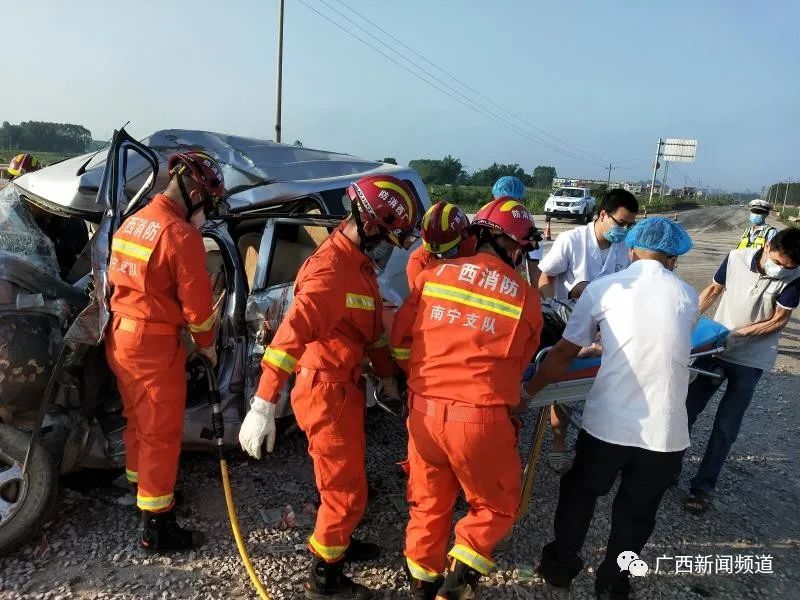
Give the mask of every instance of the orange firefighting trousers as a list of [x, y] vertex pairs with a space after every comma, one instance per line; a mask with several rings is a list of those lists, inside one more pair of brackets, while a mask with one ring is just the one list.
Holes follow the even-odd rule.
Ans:
[[443, 401], [431, 401], [413, 394], [408, 422], [409, 436], [409, 469], [408, 496], [410, 519], [407, 529], [405, 553], [412, 576], [421, 580], [431, 581], [444, 572], [447, 560], [447, 548], [455, 503], [460, 489], [464, 490], [469, 507], [468, 514], [455, 525], [455, 544], [448, 554], [485, 575], [494, 567], [492, 555], [497, 544], [512, 528], [519, 502], [521, 465], [516, 445], [516, 433], [507, 406], [477, 407]]
[[124, 438], [126, 450], [126, 472], [129, 481], [138, 484], [137, 504], [140, 509], [152, 512], [161, 512], [171, 509], [174, 503], [173, 495], [177, 474], [182, 437], [186, 394], [185, 371], [186, 352], [179, 337], [178, 328], [172, 325], [148, 323], [115, 315], [106, 342], [106, 354], [109, 364], [117, 379], [127, 422]]
[[357, 382], [360, 378], [358, 371], [315, 370], [300, 367], [292, 394], [292, 405], [298, 424], [307, 436], [321, 502], [314, 532], [309, 541], [311, 551], [330, 563], [340, 560], [350, 543], [350, 536], [361, 520], [367, 503], [367, 483], [365, 469], [365, 457], [366, 441], [364, 427], [365, 397]]

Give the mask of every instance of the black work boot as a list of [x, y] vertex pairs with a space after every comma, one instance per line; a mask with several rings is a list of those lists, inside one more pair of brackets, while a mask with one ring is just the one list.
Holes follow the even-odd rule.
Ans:
[[205, 538], [201, 532], [182, 528], [177, 523], [174, 508], [168, 511], [156, 513], [142, 510], [142, 517], [143, 530], [141, 540], [141, 545], [145, 551], [153, 553], [160, 553], [191, 550], [197, 548], [203, 544]]
[[373, 597], [372, 592], [365, 587], [354, 582], [343, 573], [344, 559], [334, 563], [328, 563], [319, 557], [313, 556], [310, 574], [305, 586], [305, 598], [311, 600], [328, 600], [332, 599], [345, 600], [367, 600]]
[[478, 571], [455, 559], [453, 559], [448, 573], [443, 584], [438, 591], [435, 600], [472, 600], [476, 598], [477, 585], [481, 575]]
[[363, 562], [377, 559], [380, 555], [380, 548], [377, 544], [365, 542], [351, 537], [350, 544], [345, 552], [344, 561], [349, 563], [356, 562]]
[[440, 577], [433, 581], [426, 581], [417, 579], [410, 576], [409, 579], [410, 583], [411, 595], [411, 600], [435, 600], [438, 592], [444, 583], [444, 578]]
[[595, 596], [597, 600], [629, 600], [632, 596], [632, 592], [627, 572], [622, 572], [616, 577], [609, 581], [604, 582], [597, 580], [595, 584]]

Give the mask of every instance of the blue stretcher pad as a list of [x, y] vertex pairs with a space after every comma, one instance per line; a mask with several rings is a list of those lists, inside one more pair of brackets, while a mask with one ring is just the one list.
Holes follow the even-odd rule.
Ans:
[[[703, 348], [720, 344], [729, 335], [729, 330], [719, 323], [706, 317], [701, 316], [692, 334], [692, 351], [698, 351]], [[571, 362], [566, 374], [567, 379], [570, 373], [576, 373], [599, 367], [602, 359], [598, 358], [579, 358], [575, 359]], [[527, 382], [533, 375], [535, 371], [535, 364], [531, 363], [526, 369], [523, 375], [523, 382]]]

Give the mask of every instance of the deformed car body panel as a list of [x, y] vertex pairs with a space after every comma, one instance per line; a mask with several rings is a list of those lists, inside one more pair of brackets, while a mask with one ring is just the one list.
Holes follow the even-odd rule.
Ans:
[[[192, 149], [206, 151], [216, 158], [222, 166], [227, 188], [231, 193], [227, 201], [231, 214], [256, 208], [272, 206], [296, 198], [342, 188], [361, 176], [379, 173], [387, 173], [412, 182], [424, 206], [430, 205], [423, 182], [415, 171], [407, 168], [363, 159], [345, 154], [280, 144], [264, 140], [203, 131], [172, 129], [158, 131], [140, 141], [157, 154], [160, 167], [154, 185], [155, 189], [164, 189], [168, 178], [166, 163], [171, 154]], [[39, 171], [27, 174], [14, 181], [33, 202], [54, 213], [80, 217], [98, 223], [106, 207], [97, 200], [109, 149], [93, 154], [87, 154], [62, 161]], [[141, 156], [130, 156], [127, 165], [127, 193], [132, 196], [142, 186], [152, 169]], [[326, 212], [341, 215], [340, 206], [330, 206]]]

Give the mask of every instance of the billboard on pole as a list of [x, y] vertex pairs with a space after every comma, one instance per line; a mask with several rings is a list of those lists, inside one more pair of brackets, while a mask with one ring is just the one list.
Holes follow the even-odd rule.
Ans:
[[692, 162], [695, 160], [697, 144], [697, 140], [687, 139], [669, 138], [664, 140], [661, 155], [664, 160], [672, 162]]

